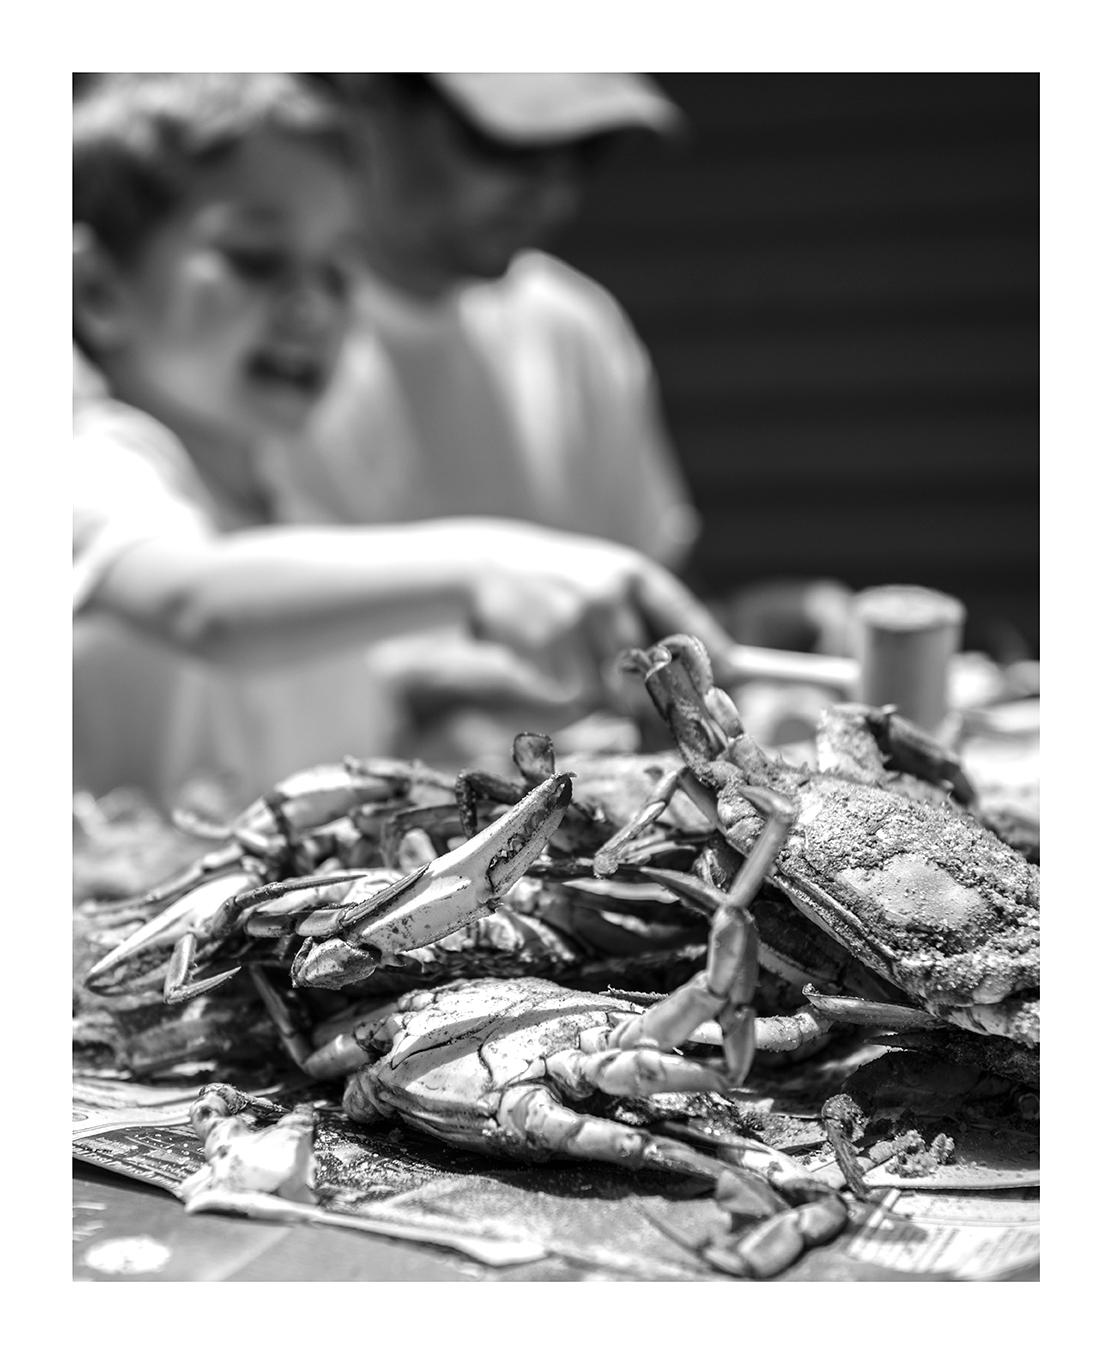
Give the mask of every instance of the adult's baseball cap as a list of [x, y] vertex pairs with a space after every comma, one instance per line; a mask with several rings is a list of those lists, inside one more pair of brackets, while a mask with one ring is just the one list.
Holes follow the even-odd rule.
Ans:
[[665, 136], [678, 130], [683, 122], [680, 110], [647, 75], [624, 73], [544, 73], [429, 73], [427, 78], [447, 101], [481, 132], [496, 140], [517, 145], [555, 144], [626, 129], [645, 129]]

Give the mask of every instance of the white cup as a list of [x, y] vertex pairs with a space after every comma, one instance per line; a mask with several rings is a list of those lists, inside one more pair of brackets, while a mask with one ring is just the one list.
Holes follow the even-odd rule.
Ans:
[[941, 739], [949, 727], [949, 672], [952, 659], [960, 647], [966, 612], [961, 602], [945, 594], [915, 585], [892, 585], [863, 590], [853, 601], [854, 641], [859, 667], [856, 697], [869, 705], [896, 705], [898, 713]]

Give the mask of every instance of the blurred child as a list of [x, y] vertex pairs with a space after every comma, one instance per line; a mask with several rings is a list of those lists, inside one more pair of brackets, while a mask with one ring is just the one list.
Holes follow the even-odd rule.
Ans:
[[[475, 518], [442, 519], [396, 526], [284, 525], [274, 505], [282, 499], [281, 462], [260, 453], [269, 441], [298, 432], [326, 387], [346, 328], [350, 279], [357, 267], [359, 221], [341, 114], [307, 84], [289, 75], [174, 74], [100, 77], [76, 101], [74, 131], [74, 785], [98, 793], [121, 784], [138, 785], [166, 803], [195, 775], [221, 775], [244, 797], [302, 765], [376, 750], [391, 716], [369, 681], [362, 650], [374, 638], [446, 623], [467, 627], [496, 649], [554, 709], [598, 701], [602, 666], [624, 645], [684, 627], [725, 643], [708, 614], [668, 572], [629, 548], [527, 524]], [[562, 687], [527, 661], [562, 654]]]

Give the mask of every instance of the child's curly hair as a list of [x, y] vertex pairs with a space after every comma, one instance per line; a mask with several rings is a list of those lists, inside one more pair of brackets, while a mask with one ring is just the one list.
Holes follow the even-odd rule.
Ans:
[[75, 87], [73, 130], [73, 220], [89, 226], [103, 247], [123, 264], [133, 259], [149, 236], [186, 196], [197, 170], [215, 164], [255, 131], [267, 128], [312, 140], [349, 166], [354, 161], [342, 102], [321, 83], [288, 73], [146, 73], [85, 76]]

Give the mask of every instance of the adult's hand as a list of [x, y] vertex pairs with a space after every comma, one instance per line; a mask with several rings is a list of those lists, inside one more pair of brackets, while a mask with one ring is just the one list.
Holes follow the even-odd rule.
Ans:
[[532, 662], [568, 703], [588, 707], [594, 704], [622, 705], [615, 660], [628, 647], [642, 647], [678, 630], [695, 634], [706, 644], [713, 660], [727, 651], [732, 641], [710, 612], [672, 572], [633, 549], [594, 538], [537, 528], [501, 526], [491, 532], [483, 565], [475, 577], [472, 623], [477, 638], [505, 643]]

